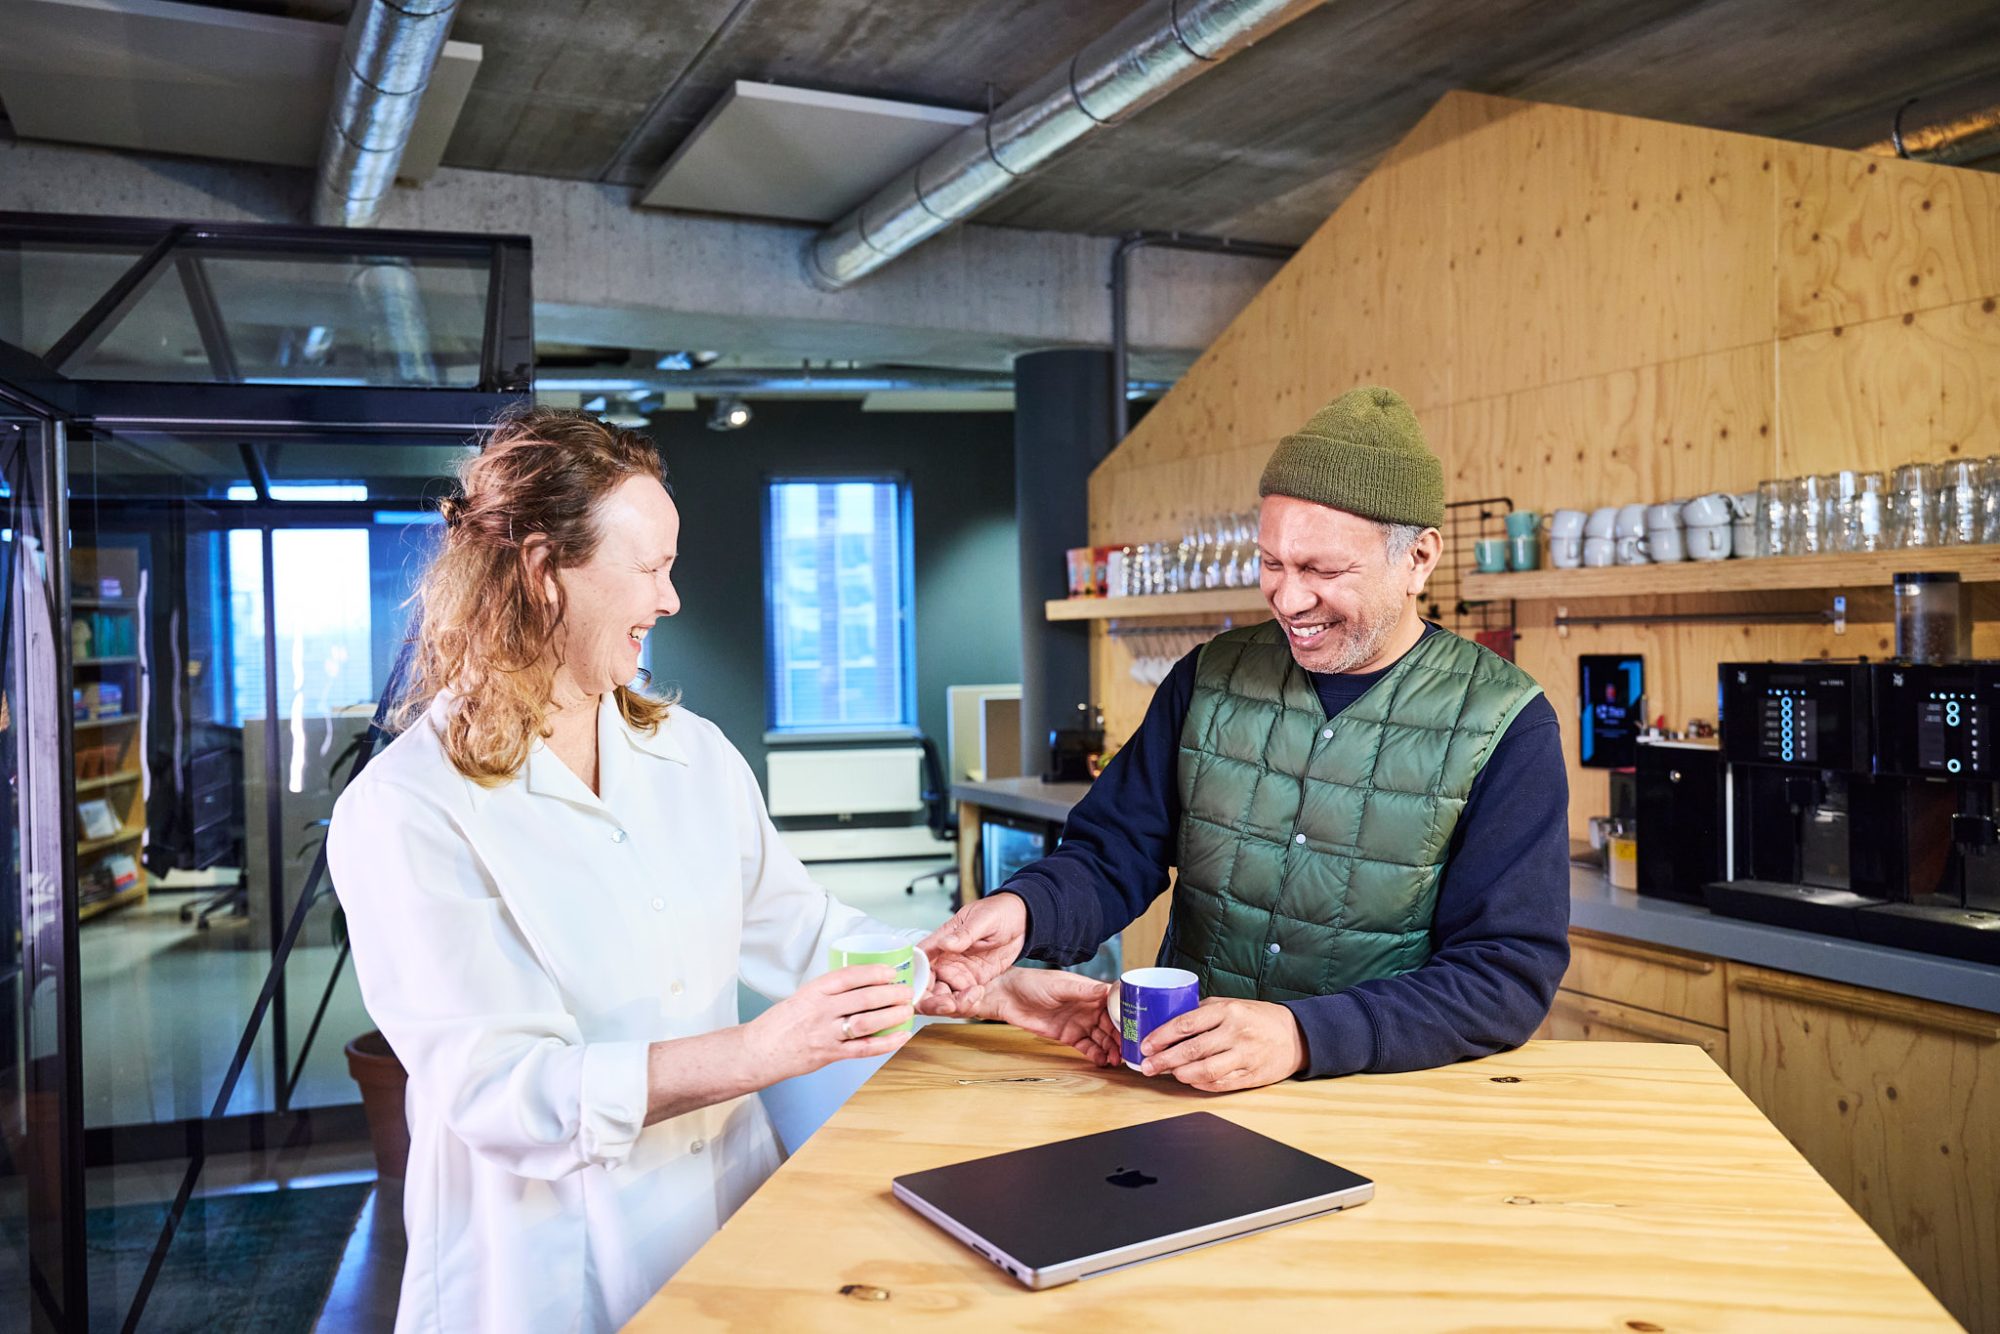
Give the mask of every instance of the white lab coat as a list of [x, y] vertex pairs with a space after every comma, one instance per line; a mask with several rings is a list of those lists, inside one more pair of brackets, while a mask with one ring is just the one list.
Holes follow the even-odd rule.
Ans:
[[444, 701], [375, 758], [337, 803], [327, 844], [333, 881], [346, 912], [365, 1006], [409, 1071], [407, 1114], [412, 1141], [404, 1196], [409, 1245], [396, 1327], [401, 1331], [610, 1331], [622, 1325], [777, 1167], [781, 1152], [758, 1097], [747, 1096], [646, 1126], [648, 1044], [737, 1024], [737, 980], [777, 998], [823, 970], [828, 942], [855, 930], [890, 930], [827, 896], [777, 839], [750, 768], [714, 725], [678, 705], [652, 737], [631, 730], [608, 695], [599, 713], [600, 799], [539, 741], [518, 777], [493, 790], [478, 787], [451, 767], [434, 728]]

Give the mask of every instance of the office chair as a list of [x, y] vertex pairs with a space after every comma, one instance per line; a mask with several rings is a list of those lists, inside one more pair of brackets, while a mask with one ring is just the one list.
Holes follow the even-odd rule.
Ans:
[[[958, 836], [957, 820], [949, 798], [949, 790], [935, 743], [928, 736], [920, 737], [922, 756], [923, 801], [925, 805], [926, 823], [933, 836], [943, 841], [955, 843]], [[913, 896], [918, 885], [935, 879], [942, 888], [951, 888], [959, 873], [955, 860], [945, 867], [919, 875], [906, 884], [905, 893]]]

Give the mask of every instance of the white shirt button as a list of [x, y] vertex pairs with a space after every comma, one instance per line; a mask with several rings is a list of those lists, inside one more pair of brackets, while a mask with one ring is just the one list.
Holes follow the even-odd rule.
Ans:
[[1333, 735], [1333, 729], [1329, 727], [1320, 732], [1322, 739], [1330, 739]]
[[664, 900], [660, 897], [654, 897], [651, 901], [651, 906], [656, 911], [664, 911]]
[[623, 843], [628, 839], [627, 831], [621, 828], [614, 830], [611, 836], [613, 843]]
[[1302, 833], [1297, 833], [1294, 837], [1295, 844], [1303, 845], [1306, 841], [1306, 836]]
[[670, 993], [675, 996], [679, 996], [683, 994], [684, 990], [684, 984], [677, 980], [670, 984]]
[[690, 1144], [690, 1152], [694, 1154], [699, 1154], [703, 1153], [706, 1147], [705, 1140], [697, 1139]]
[[1272, 942], [1267, 947], [1268, 952], [1274, 955], [1281, 952], [1281, 945], [1276, 942]]

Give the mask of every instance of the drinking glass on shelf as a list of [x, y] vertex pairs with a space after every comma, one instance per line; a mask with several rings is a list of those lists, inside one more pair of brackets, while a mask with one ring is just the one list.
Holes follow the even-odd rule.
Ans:
[[1928, 464], [1912, 461], [1899, 466], [1894, 470], [1891, 494], [1893, 510], [1894, 545], [1906, 548], [1926, 548], [1940, 545], [1942, 535], [1940, 530], [1939, 495], [1933, 468]]
[[1835, 552], [1849, 552], [1857, 550], [1859, 471], [1844, 468], [1826, 476], [1830, 486], [1827, 502], [1826, 549]]
[[1757, 556], [1778, 556], [1792, 554], [1789, 538], [1791, 529], [1790, 517], [1792, 484], [1789, 480], [1773, 479], [1759, 482], [1756, 520], [1757, 524]]
[[1980, 541], [1980, 466], [1972, 460], [1953, 460], [1937, 466], [1940, 524], [1943, 543], [1957, 545], [1969, 545]]
[[1988, 456], [1980, 461], [1980, 520], [1978, 541], [1982, 543], [2000, 543], [2000, 456]]
[[1254, 509], [1244, 513], [1245, 537], [1242, 551], [1240, 584], [1244, 587], [1254, 588], [1259, 586], [1261, 561], [1257, 542], [1258, 526], [1258, 512]]
[[1807, 475], [1794, 481], [1789, 509], [1792, 526], [1787, 549], [1794, 554], [1819, 554], [1830, 549], [1827, 543], [1827, 520], [1833, 480], [1825, 476]]
[[1212, 589], [1223, 587], [1221, 570], [1224, 519], [1223, 515], [1211, 515], [1202, 519], [1204, 548], [1202, 570], [1202, 587]]
[[1877, 472], [1863, 472], [1856, 475], [1852, 544], [1846, 549], [1856, 551], [1876, 551], [1890, 546], [1888, 488], [1884, 474]]

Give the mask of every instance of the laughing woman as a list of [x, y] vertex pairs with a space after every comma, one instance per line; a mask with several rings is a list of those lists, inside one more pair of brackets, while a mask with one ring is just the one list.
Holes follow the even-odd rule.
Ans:
[[[502, 423], [465, 470], [440, 553], [425, 578], [410, 724], [339, 800], [328, 849], [367, 1008], [408, 1070], [407, 1258], [397, 1322], [399, 1331], [612, 1330], [623, 1324], [779, 1164], [779, 1146], [754, 1090], [839, 1060], [890, 1053], [907, 1035], [869, 1036], [910, 1018], [912, 997], [885, 966], [820, 972], [829, 942], [850, 932], [890, 930], [828, 897], [777, 840], [749, 766], [714, 726], [679, 705], [634, 689], [646, 635], [681, 605], [672, 581], [680, 521], [651, 442], [579, 414], [537, 409]], [[1012, 973], [990, 992], [983, 1012], [1065, 1041], [1104, 1062], [1103, 987], [1066, 973]], [[750, 1023], [737, 1022], [738, 979], [777, 1002]]]

